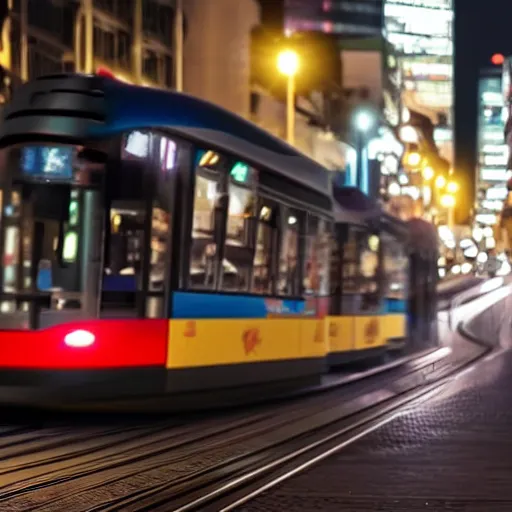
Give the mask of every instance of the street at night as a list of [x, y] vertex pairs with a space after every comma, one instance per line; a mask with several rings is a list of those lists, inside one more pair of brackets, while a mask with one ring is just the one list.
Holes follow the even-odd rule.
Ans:
[[372, 512], [461, 511], [512, 511], [510, 440], [512, 429], [512, 115], [512, 44], [509, 35], [509, 0], [0, 0], [0, 511], [89, 512], [367, 511]]

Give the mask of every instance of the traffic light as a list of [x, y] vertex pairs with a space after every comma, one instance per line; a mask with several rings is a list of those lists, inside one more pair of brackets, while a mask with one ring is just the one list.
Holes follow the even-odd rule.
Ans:
[[492, 65], [493, 64], [497, 66], [503, 65], [503, 64], [505, 60], [504, 55], [499, 53], [495, 53], [491, 58]]

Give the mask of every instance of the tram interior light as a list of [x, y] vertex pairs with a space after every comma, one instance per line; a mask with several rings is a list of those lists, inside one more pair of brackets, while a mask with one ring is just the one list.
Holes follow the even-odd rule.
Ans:
[[140, 158], [144, 158], [148, 156], [149, 152], [149, 134], [138, 131], [133, 131], [128, 135], [125, 147], [125, 151], [130, 154], [136, 157]]

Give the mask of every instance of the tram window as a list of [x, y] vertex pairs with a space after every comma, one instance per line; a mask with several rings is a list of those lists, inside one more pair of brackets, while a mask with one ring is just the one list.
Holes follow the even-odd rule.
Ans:
[[409, 267], [409, 260], [404, 243], [398, 240], [389, 234], [384, 233], [382, 236], [383, 287], [385, 296], [389, 298], [405, 299], [407, 292], [407, 287]]
[[319, 222], [318, 218], [310, 215], [307, 220], [306, 244], [305, 253], [305, 268], [303, 282], [304, 293], [307, 295], [318, 295], [320, 278], [319, 275], [318, 232]]
[[274, 294], [274, 272], [273, 265], [277, 239], [277, 206], [263, 199], [259, 210], [257, 222], [256, 246], [254, 255], [253, 270], [253, 277], [252, 292], [260, 294]]
[[105, 269], [105, 278], [103, 284], [104, 291], [112, 291], [135, 292], [138, 288], [139, 276], [142, 270], [145, 218], [145, 194], [144, 177], [149, 157], [150, 137], [149, 132], [130, 132], [123, 137], [120, 164], [111, 167], [110, 171], [107, 175], [107, 196], [110, 200], [110, 209], [109, 214], [110, 224], [108, 265]]
[[217, 212], [221, 204], [222, 194], [222, 167], [225, 162], [220, 155], [212, 151], [199, 153], [195, 176], [195, 184], [191, 249], [190, 278], [190, 287], [201, 289], [215, 289], [217, 285], [218, 266], [217, 241], [216, 230], [220, 228], [216, 221], [218, 217]]
[[319, 283], [318, 296], [328, 296], [330, 292], [330, 252], [331, 224], [321, 218], [320, 220], [317, 237], [317, 250], [319, 265], [318, 274], [319, 272]]
[[229, 198], [228, 209], [223, 271], [222, 289], [229, 291], [249, 291], [253, 267], [255, 235], [254, 226], [257, 202], [256, 189], [256, 173], [252, 168], [240, 162], [235, 162], [230, 171], [228, 185], [228, 194]]
[[330, 273], [329, 282], [331, 295], [339, 295], [341, 291], [341, 279], [342, 247], [338, 238], [338, 233], [335, 231], [330, 234], [328, 242], [330, 246], [329, 255], [330, 253], [330, 260], [329, 264], [330, 268]]
[[156, 154], [151, 162], [151, 172], [155, 179], [154, 183], [155, 187], [153, 197], [151, 216], [151, 233], [149, 267], [149, 291], [163, 291], [165, 287], [165, 282], [167, 278], [166, 267], [169, 263], [168, 244], [171, 234], [172, 194], [172, 184], [169, 179], [172, 172], [176, 168], [179, 149], [177, 143], [166, 136], [152, 133], [153, 146]]
[[298, 296], [300, 294], [299, 289], [299, 239], [302, 229], [303, 219], [303, 215], [299, 212], [292, 210], [288, 210], [282, 218], [281, 245], [280, 249], [279, 266], [278, 295]]
[[358, 289], [359, 260], [358, 245], [358, 238], [362, 233], [349, 226], [348, 231], [347, 238], [343, 248], [343, 282], [342, 284], [344, 293], [357, 293]]
[[[164, 307], [169, 265], [169, 241], [171, 234], [171, 223], [173, 182], [172, 178], [179, 151], [179, 145], [165, 135], [149, 131], [131, 131], [122, 139], [120, 160], [111, 164], [107, 178], [107, 199], [109, 203], [109, 218], [108, 255], [103, 282], [103, 310], [121, 310], [133, 314], [154, 318], [165, 315]], [[144, 292], [144, 301], [138, 300], [136, 292]]]
[[304, 293], [309, 295], [324, 296], [329, 295], [330, 253], [330, 240], [329, 225], [325, 220], [309, 215], [307, 223], [307, 229], [305, 259], [305, 269], [303, 281]]
[[343, 292], [346, 294], [374, 294], [378, 292], [379, 250], [380, 239], [375, 235], [349, 226], [348, 238], [344, 248], [343, 271]]

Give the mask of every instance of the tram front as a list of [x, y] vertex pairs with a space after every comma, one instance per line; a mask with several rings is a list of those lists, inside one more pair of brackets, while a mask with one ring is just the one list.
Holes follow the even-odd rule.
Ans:
[[173, 178], [167, 167], [176, 155], [176, 144], [166, 136], [148, 131], [115, 131], [106, 122], [100, 123], [98, 112], [106, 111], [106, 103], [95, 77], [70, 76], [39, 79], [22, 87], [6, 110], [0, 130], [0, 252], [3, 264], [0, 273], [0, 387], [6, 384], [68, 387], [71, 382], [90, 385], [91, 379], [107, 394], [162, 391], [164, 387], [169, 322], [167, 308], [170, 261], [170, 226]]

